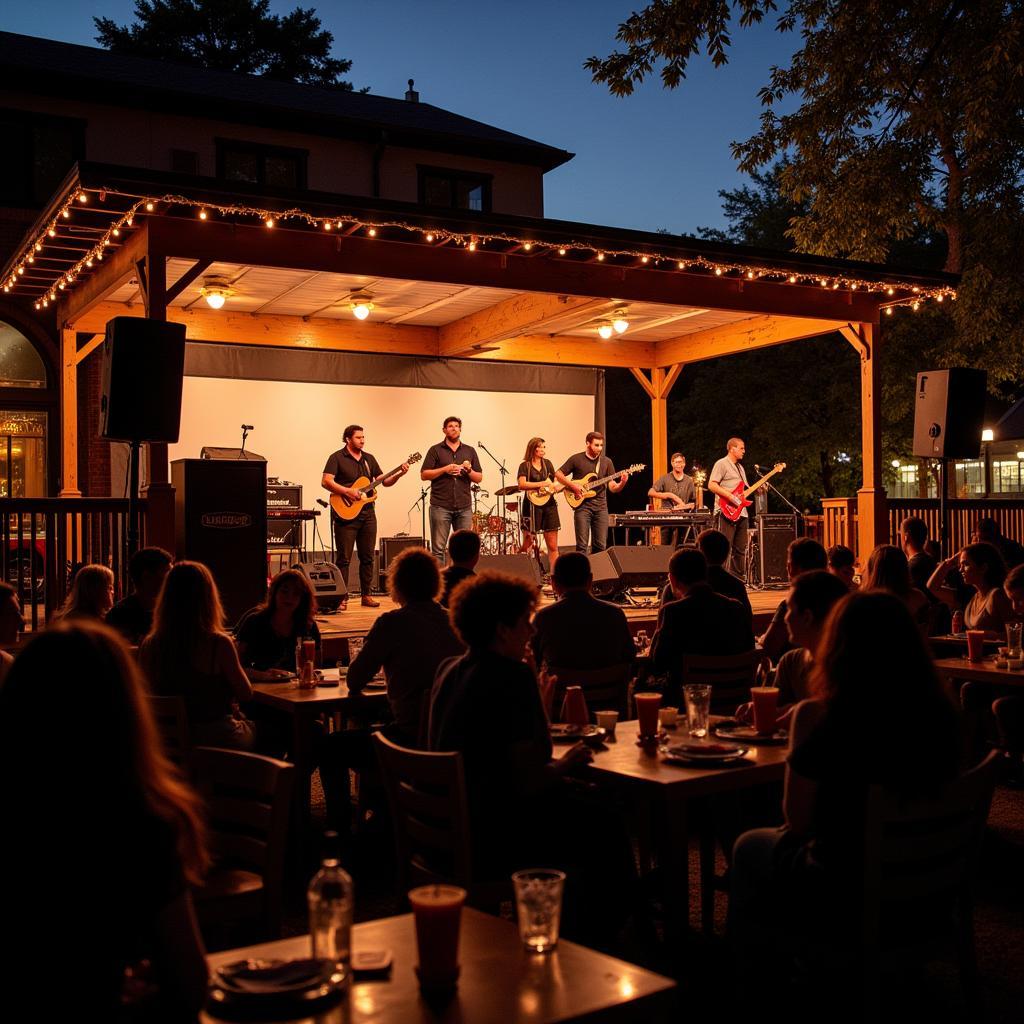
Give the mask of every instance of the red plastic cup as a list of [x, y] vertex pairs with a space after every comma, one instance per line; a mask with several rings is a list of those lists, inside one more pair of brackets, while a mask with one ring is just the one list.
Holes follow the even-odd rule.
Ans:
[[561, 722], [585, 727], [589, 721], [589, 715], [582, 687], [578, 686], [567, 686], [561, 711]]
[[967, 630], [966, 632], [968, 655], [968, 660], [974, 662], [983, 660], [984, 654], [984, 640], [985, 632], [982, 630]]
[[302, 645], [302, 654], [303, 662], [315, 665], [316, 653], [316, 644], [314, 640], [303, 640]]
[[751, 697], [753, 705], [754, 728], [759, 735], [771, 736], [776, 730], [777, 713], [779, 689], [775, 687], [751, 687]]
[[420, 887], [409, 891], [408, 896], [414, 914], [419, 962], [416, 971], [422, 989], [429, 992], [453, 991], [457, 984], [459, 973], [458, 953], [461, 912], [466, 896], [466, 890], [455, 886], [438, 884]]
[[642, 692], [634, 694], [634, 699], [636, 706], [639, 725], [639, 734], [641, 738], [652, 738], [658, 734], [658, 714], [661, 703], [661, 694], [652, 692]]

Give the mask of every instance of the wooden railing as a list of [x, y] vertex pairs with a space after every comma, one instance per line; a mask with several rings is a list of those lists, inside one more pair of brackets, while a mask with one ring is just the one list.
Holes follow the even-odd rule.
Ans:
[[[33, 630], [49, 621], [65, 600], [73, 574], [81, 564], [96, 563], [108, 566], [114, 572], [116, 596], [123, 596], [127, 591], [127, 533], [128, 503], [126, 499], [102, 498], [22, 498], [0, 500], [0, 575], [17, 589], [22, 608]], [[140, 501], [141, 534], [140, 543], [144, 543], [146, 501]]]
[[[1019, 540], [1024, 539], [1024, 500], [950, 499], [946, 502], [949, 550], [954, 553], [969, 542], [975, 524], [981, 517], [991, 517], [997, 522], [1003, 535]], [[833, 498], [822, 500], [823, 520], [821, 542], [827, 547], [837, 543], [847, 544], [862, 562], [857, 542], [857, 498]], [[939, 502], [937, 498], [894, 498], [888, 500], [889, 539], [891, 543], [899, 543], [899, 524], [905, 517], [913, 515], [922, 518], [928, 526], [929, 537], [937, 539], [940, 533]]]

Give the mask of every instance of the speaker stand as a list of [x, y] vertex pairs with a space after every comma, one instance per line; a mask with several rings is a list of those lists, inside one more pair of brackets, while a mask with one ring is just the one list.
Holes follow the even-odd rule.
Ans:
[[141, 443], [137, 440], [130, 440], [129, 445], [129, 487], [128, 502], [127, 553], [129, 560], [139, 549], [140, 530], [139, 515], [139, 468]]

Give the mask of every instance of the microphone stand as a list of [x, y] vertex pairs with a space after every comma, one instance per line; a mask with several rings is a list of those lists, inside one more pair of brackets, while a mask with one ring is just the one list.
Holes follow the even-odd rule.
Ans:
[[245, 446], [249, 431], [245, 425], [242, 425], [242, 440], [240, 452], [238, 457], [241, 461], [245, 459]]
[[494, 462], [497, 466], [499, 471], [501, 487], [498, 492], [499, 512], [503, 528], [500, 534], [499, 551], [503, 554], [507, 554], [507, 534], [505, 529], [507, 522], [506, 496], [503, 492], [505, 488], [508, 471], [503, 460], [499, 460], [483, 443], [478, 441], [478, 445]]
[[426, 499], [430, 491], [430, 487], [423, 487], [419, 497], [408, 510], [407, 517], [410, 518], [414, 509], [419, 506], [421, 510], [421, 532], [425, 545], [427, 544], [426, 525]]

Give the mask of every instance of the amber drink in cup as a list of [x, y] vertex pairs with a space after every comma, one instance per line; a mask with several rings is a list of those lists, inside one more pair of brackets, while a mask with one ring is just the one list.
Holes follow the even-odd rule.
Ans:
[[422, 989], [426, 992], [442, 993], [454, 990], [457, 984], [459, 972], [458, 954], [461, 910], [466, 898], [466, 890], [455, 886], [439, 884], [419, 887], [409, 891], [408, 896], [414, 914], [419, 962], [416, 971]]
[[754, 728], [759, 735], [770, 736], [776, 731], [779, 689], [776, 687], [762, 686], [751, 687], [751, 696], [753, 707]]

